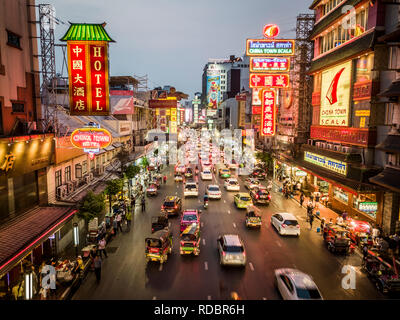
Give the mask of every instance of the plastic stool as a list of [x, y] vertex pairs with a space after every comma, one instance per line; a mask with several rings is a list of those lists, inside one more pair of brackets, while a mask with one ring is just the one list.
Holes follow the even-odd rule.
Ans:
[[321, 228], [317, 227], [317, 233], [320, 233], [320, 229]]

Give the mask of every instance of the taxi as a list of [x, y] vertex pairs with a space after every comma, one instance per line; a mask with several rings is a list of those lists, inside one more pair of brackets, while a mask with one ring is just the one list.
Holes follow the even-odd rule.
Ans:
[[229, 178], [231, 177], [231, 173], [229, 169], [227, 168], [222, 168], [220, 169], [219, 170], [219, 176], [222, 178]]
[[251, 197], [248, 193], [239, 193], [234, 195], [234, 203], [237, 208], [242, 209], [246, 209], [248, 205], [253, 205], [253, 203]]
[[180, 228], [180, 232], [183, 232], [187, 227], [193, 223], [200, 224], [200, 218], [199, 211], [195, 209], [187, 209], [186, 211], [185, 209], [181, 217]]

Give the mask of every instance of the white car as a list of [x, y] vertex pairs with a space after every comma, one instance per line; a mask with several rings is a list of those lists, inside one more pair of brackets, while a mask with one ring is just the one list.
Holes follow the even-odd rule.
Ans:
[[240, 186], [238, 180], [235, 178], [228, 178], [230, 179], [225, 180], [224, 184], [224, 188], [228, 191], [240, 191]]
[[313, 280], [312, 277], [296, 269], [288, 268], [281, 268], [274, 271], [277, 288], [281, 295], [284, 300], [324, 300], [317, 286]]
[[220, 256], [220, 263], [222, 266], [227, 265], [233, 265], [245, 267], [246, 265], [246, 254], [244, 246], [242, 241], [238, 235], [231, 234], [227, 234], [218, 237], [217, 242], [218, 249]]
[[201, 172], [201, 179], [204, 180], [212, 180], [212, 174], [210, 170], [205, 170]]
[[293, 214], [289, 213], [278, 213], [271, 216], [271, 223], [279, 233], [281, 235], [292, 235], [299, 236], [300, 234], [300, 226], [296, 218]]
[[206, 193], [207, 193], [210, 199], [221, 199], [221, 191], [218, 185], [208, 185], [206, 189]]
[[198, 197], [198, 188], [197, 183], [193, 182], [189, 182], [185, 184], [184, 189], [184, 197], [189, 197], [191, 196]]

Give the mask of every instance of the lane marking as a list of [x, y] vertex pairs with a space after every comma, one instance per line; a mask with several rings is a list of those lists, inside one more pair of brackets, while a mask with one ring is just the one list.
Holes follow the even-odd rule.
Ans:
[[204, 264], [205, 270], [208, 270], [208, 263], [207, 260]]
[[211, 300], [211, 296], [210, 295], [206, 298], [209, 300]]
[[224, 200], [224, 203], [226, 203], [226, 200]]
[[231, 212], [232, 211], [228, 210], [228, 214], [231, 214]]
[[204, 238], [203, 239], [203, 244], [205, 247], [206, 243], [206, 242]]
[[282, 245], [277, 239], [276, 241], [277, 245], [280, 247], [282, 247]]
[[254, 272], [254, 267], [252, 263], [250, 261], [249, 266], [252, 272], [253, 270]]
[[160, 264], [159, 269], [160, 273], [163, 269], [163, 264]]
[[233, 222], [233, 227], [236, 228], [236, 224], [234, 223]]

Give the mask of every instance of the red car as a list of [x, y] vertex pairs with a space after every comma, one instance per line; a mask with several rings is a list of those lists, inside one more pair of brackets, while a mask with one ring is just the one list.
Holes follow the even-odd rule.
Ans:
[[186, 228], [188, 226], [192, 224], [192, 223], [196, 223], [199, 224], [200, 222], [200, 218], [199, 211], [195, 209], [187, 209], [189, 210], [184, 210], [184, 211], [181, 217], [180, 230], [180, 232], [183, 232]]

